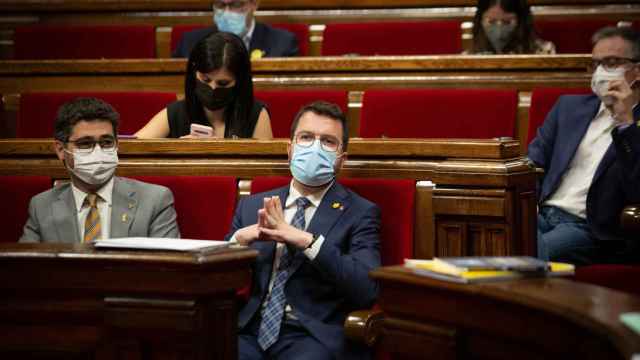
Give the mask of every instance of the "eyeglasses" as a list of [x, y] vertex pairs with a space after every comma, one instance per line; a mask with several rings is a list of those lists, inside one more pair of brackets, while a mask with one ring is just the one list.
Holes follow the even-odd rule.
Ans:
[[619, 67], [623, 66], [627, 64], [631, 64], [638, 63], [640, 59], [635, 59], [631, 58], [610, 56], [611, 57], [605, 57], [601, 59], [597, 59], [593, 58], [591, 63], [589, 66], [589, 71], [593, 72], [599, 65], [603, 66], [605, 70], [612, 71]]
[[230, 10], [234, 11], [238, 11], [242, 10], [246, 7], [249, 2], [250, 1], [245, 1], [238, 0], [229, 2], [219, 1], [214, 1], [213, 5], [213, 9], [219, 11], [223, 11], [227, 6]]
[[321, 148], [329, 152], [337, 152], [341, 145], [341, 142], [335, 136], [329, 135], [316, 135], [311, 132], [303, 131], [295, 134], [295, 143], [302, 147], [309, 147], [313, 145], [316, 139], [320, 139]]
[[116, 150], [116, 146], [117, 142], [115, 138], [111, 136], [106, 136], [96, 140], [90, 137], [84, 137], [77, 140], [67, 140], [66, 143], [73, 143], [78, 152], [83, 153], [89, 153], [93, 151], [97, 143], [101, 149], [108, 152]]

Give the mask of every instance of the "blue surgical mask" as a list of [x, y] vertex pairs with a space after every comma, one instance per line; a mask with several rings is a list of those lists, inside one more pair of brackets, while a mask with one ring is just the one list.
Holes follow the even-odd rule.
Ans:
[[291, 173], [296, 180], [305, 185], [310, 186], [319, 186], [327, 184], [335, 178], [335, 165], [337, 157], [336, 152], [330, 152], [321, 148], [320, 140], [316, 139], [312, 145], [308, 147], [303, 147], [298, 145], [294, 145], [294, 150], [290, 166]]
[[244, 35], [246, 31], [246, 18], [247, 14], [240, 12], [236, 12], [224, 10], [225, 11], [215, 11], [214, 17], [214, 21], [219, 31], [232, 33], [240, 37]]

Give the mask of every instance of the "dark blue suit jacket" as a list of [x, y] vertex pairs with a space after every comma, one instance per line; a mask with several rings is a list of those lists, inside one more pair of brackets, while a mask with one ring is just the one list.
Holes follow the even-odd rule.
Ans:
[[[612, 130], [613, 141], [598, 166], [589, 189], [586, 202], [587, 221], [598, 240], [634, 240], [624, 234], [619, 225], [619, 217], [624, 206], [633, 203], [640, 203], [640, 128], [636, 123], [621, 131], [616, 128]], [[538, 201], [541, 203], [551, 196], [557, 188], [591, 122], [596, 115], [601, 102], [596, 95], [564, 95], [558, 100], [539, 129], [536, 137], [529, 146], [528, 156], [538, 166], [544, 169], [545, 173], [538, 191]], [[634, 109], [634, 120], [640, 119], [640, 105]]]
[[[343, 326], [348, 313], [354, 310], [370, 307], [376, 299], [378, 290], [377, 283], [368, 277], [368, 272], [380, 266], [379, 241], [380, 215], [379, 207], [345, 188], [336, 182], [326, 193], [307, 228], [308, 232], [324, 236], [325, 240], [316, 258], [312, 262], [301, 252], [295, 254], [305, 261], [289, 279], [285, 286], [286, 299], [292, 310], [304, 327], [340, 359], [347, 358], [351, 359], [362, 358], [367, 352], [353, 344], [345, 342]], [[275, 254], [275, 243], [256, 241], [250, 246], [260, 252], [253, 266], [253, 280], [250, 298], [239, 314], [239, 328], [245, 327], [260, 308], [267, 292]], [[278, 195], [284, 204], [290, 190], [288, 186], [268, 192], [253, 195], [241, 200], [236, 210], [229, 238], [239, 229], [257, 223], [257, 212], [263, 205], [263, 197]]]
[[[264, 53], [263, 57], [286, 57], [297, 56], [299, 52], [297, 39], [295, 35], [285, 30], [275, 28], [268, 25], [256, 22], [255, 27], [250, 43], [249, 53], [256, 49], [262, 50]], [[183, 57], [188, 58], [192, 49], [199, 40], [217, 31], [217, 27], [213, 26], [207, 28], [194, 30], [185, 33], [173, 52], [172, 57]]]

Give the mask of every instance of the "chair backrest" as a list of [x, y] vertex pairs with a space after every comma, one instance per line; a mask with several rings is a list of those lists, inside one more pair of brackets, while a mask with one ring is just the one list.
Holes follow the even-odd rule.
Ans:
[[2, 207], [5, 209], [0, 217], [0, 226], [3, 232], [0, 238], [0, 242], [17, 242], [22, 234], [24, 226], [28, 218], [28, 206], [31, 198], [36, 195], [49, 189], [52, 187], [52, 179], [47, 176], [0, 176], [0, 197], [2, 200]]
[[176, 93], [158, 92], [75, 92], [71, 93], [25, 93], [20, 95], [20, 105], [17, 118], [16, 137], [48, 138], [53, 136], [54, 124], [59, 107], [65, 103], [78, 97], [94, 97], [102, 99], [112, 105], [120, 115], [119, 134], [132, 134], [142, 127], [158, 112], [177, 99]]
[[392, 90], [367, 90], [364, 94], [360, 125], [360, 136], [367, 138], [385, 137], [402, 138], [478, 138], [515, 137], [515, 124], [517, 116], [518, 98], [516, 90], [478, 89], [394, 89]]
[[535, 88], [532, 92], [530, 104], [527, 143], [528, 144], [535, 138], [537, 130], [542, 124], [551, 109], [561, 95], [570, 94], [586, 94], [591, 92], [591, 90], [587, 88]]
[[460, 21], [425, 21], [423, 22], [391, 22], [369, 23], [345, 23], [327, 24], [323, 34], [322, 55], [327, 56], [335, 56], [348, 54], [369, 55], [417, 55], [440, 54], [459, 54], [462, 50]]
[[[407, 179], [382, 179], [346, 178], [338, 180], [340, 183], [370, 201], [378, 205], [381, 211], [381, 243], [380, 251], [383, 265], [389, 265], [402, 264], [405, 258], [413, 257], [414, 222], [415, 208], [415, 181]], [[257, 177], [252, 180], [251, 193], [257, 193], [288, 185], [291, 179], [287, 177]]]
[[155, 28], [150, 25], [123, 25], [113, 26], [95, 25], [91, 26], [79, 25], [29, 25], [17, 27], [14, 34], [15, 52], [15, 59], [85, 59], [108, 58], [112, 59], [119, 58], [156, 58]]
[[237, 198], [237, 183], [235, 177], [213, 176], [137, 176], [133, 178], [146, 182], [166, 186], [173, 192], [180, 231], [182, 238], [191, 239], [222, 240], [230, 229]]
[[632, 265], [610, 264], [597, 264], [595, 265], [585, 266], [576, 268], [575, 276], [575, 280], [593, 284], [629, 293], [640, 296], [640, 284], [637, 280], [640, 276], [640, 265], [636, 264]]
[[[273, 27], [289, 31], [295, 35], [298, 41], [299, 53], [300, 56], [307, 56], [309, 53], [309, 28], [307, 24], [285, 23], [279, 24], [269, 24]], [[195, 24], [191, 24], [187, 25], [173, 25], [171, 32], [170, 47], [172, 54], [185, 33], [191, 31], [209, 27], [211, 25]]]
[[[592, 45], [591, 39], [596, 31], [606, 26], [616, 26], [618, 21], [614, 19], [591, 19], [587, 20], [583, 19], [565, 19], [561, 20], [539, 20], [535, 21], [535, 28], [538, 34], [543, 39], [555, 43], [557, 53], [592, 53]], [[640, 28], [640, 22], [636, 22], [631, 25], [636, 29]]]
[[265, 103], [269, 111], [271, 121], [271, 125], [274, 137], [279, 138], [289, 138], [291, 125], [295, 116], [302, 107], [316, 100], [323, 100], [337, 104], [343, 111], [346, 115], [348, 108], [348, 98], [347, 91], [335, 90], [259, 90], [255, 92], [255, 98]]

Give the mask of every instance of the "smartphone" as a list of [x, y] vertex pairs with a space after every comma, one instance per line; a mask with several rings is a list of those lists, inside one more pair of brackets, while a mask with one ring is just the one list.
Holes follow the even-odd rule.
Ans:
[[190, 134], [194, 136], [201, 137], [212, 137], [213, 135], [213, 129], [212, 127], [198, 124], [192, 123], [190, 129]]

